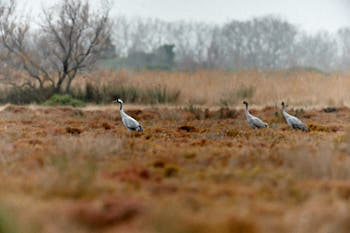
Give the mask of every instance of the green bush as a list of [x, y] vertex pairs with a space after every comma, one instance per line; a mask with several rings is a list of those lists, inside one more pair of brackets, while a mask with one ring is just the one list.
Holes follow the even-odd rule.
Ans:
[[43, 105], [48, 106], [57, 106], [61, 105], [64, 106], [83, 107], [85, 106], [85, 103], [79, 100], [75, 99], [70, 95], [66, 94], [65, 95], [55, 94], [49, 99], [43, 103]]

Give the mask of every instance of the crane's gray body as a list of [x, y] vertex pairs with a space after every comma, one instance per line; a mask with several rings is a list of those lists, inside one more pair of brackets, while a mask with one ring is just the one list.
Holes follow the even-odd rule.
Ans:
[[143, 129], [141, 125], [133, 118], [126, 114], [123, 110], [123, 102], [120, 98], [113, 102], [117, 102], [120, 103], [120, 112], [123, 124], [125, 125], [128, 130], [137, 131], [143, 131]]
[[308, 132], [309, 131], [306, 125], [300, 120], [296, 117], [289, 114], [285, 111], [285, 107], [283, 102], [282, 105], [282, 113], [285, 119], [290, 127], [295, 130], [298, 129], [302, 130], [306, 132]]
[[248, 122], [251, 126], [253, 129], [266, 128], [268, 127], [268, 124], [264, 122], [260, 119], [258, 117], [254, 116], [253, 115], [249, 113], [248, 108], [248, 104], [245, 100], [243, 103], [246, 105], [245, 113], [246, 111], [246, 117]]

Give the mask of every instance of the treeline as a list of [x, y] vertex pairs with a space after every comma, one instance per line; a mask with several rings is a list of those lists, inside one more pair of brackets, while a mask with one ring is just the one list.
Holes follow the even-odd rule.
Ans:
[[311, 34], [301, 31], [297, 26], [277, 17], [269, 16], [243, 21], [234, 20], [222, 25], [216, 25], [197, 22], [167, 22], [155, 19], [131, 19], [124, 17], [111, 18], [112, 1], [100, 0], [98, 5], [92, 7], [87, 0], [60, 0], [49, 6], [42, 8], [41, 13], [36, 22], [25, 16], [21, 16], [22, 8], [19, 8], [17, 0], [0, 1], [0, 103], [10, 102], [22, 104], [29, 103], [42, 103], [56, 94], [70, 94], [84, 101], [100, 103], [109, 102], [118, 95], [134, 103], [149, 98], [155, 103], [173, 102], [180, 96], [176, 89], [173, 94], [162, 88], [140, 90], [133, 87], [121, 87], [121, 83], [108, 84], [108, 88], [102, 85], [93, 89], [86, 87], [76, 89], [76, 78], [98, 69], [98, 65], [108, 65], [112, 68], [179, 70], [213, 69], [236, 70], [255, 68], [267, 70], [293, 68], [297, 67], [327, 71], [338, 70], [347, 70], [350, 64], [350, 28], [345, 28], [333, 34], [326, 32]]
[[[233, 20], [223, 25], [216, 25], [197, 22], [180, 21], [176, 22], [168, 22], [155, 19], [117, 17], [113, 30], [115, 41], [115, 50], [120, 62], [117, 64], [137, 67], [148, 66], [147, 54], [156, 53], [163, 46], [173, 46], [174, 62], [170, 60], [171, 67], [181, 69], [198, 69], [221, 68], [233, 70], [252, 68], [265, 69], [283, 69], [293, 67], [311, 67], [326, 71], [349, 69], [350, 61], [350, 28], [344, 28], [333, 34], [323, 31], [311, 34], [301, 30], [295, 25], [275, 16], [267, 16], [244, 21]], [[140, 57], [144, 57], [146, 61], [140, 63]]]

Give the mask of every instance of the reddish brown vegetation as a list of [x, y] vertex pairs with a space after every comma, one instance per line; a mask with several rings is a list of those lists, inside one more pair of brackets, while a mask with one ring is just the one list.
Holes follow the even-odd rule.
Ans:
[[78, 221], [83, 224], [96, 228], [105, 227], [109, 225], [116, 225], [120, 223], [124, 223], [131, 220], [135, 217], [140, 213], [142, 209], [142, 205], [136, 201], [125, 199], [115, 198], [111, 198], [106, 200], [102, 200], [101, 203], [81, 203], [75, 204], [73, 211], [73, 217]]
[[[270, 129], [252, 130], [247, 122], [243, 111], [230, 109], [144, 108], [131, 111], [124, 109], [136, 118], [145, 128], [144, 132], [129, 132], [121, 123], [118, 107], [89, 110], [85, 109], [26, 107], [7, 106], [0, 113], [0, 206], [4, 203], [14, 212], [10, 225], [20, 226], [18, 232], [125, 232], [170, 233], [188, 232], [207, 233], [211, 232], [230, 233], [240, 232], [253, 233], [296, 232], [300, 233], [317, 232], [346, 232], [349, 226], [350, 212], [349, 202], [350, 191], [350, 108], [339, 108], [335, 111], [309, 110], [303, 112], [289, 111], [297, 114], [310, 127], [310, 133], [292, 130], [283, 120], [277, 107], [269, 107], [259, 110], [252, 108], [252, 112], [269, 123]], [[2, 208], [0, 208], [0, 225], [3, 220]]]

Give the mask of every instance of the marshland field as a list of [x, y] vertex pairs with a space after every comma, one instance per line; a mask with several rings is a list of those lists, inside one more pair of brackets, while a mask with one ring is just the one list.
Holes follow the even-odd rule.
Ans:
[[[104, 233], [215, 233], [348, 232], [350, 225], [350, 77], [347, 73], [328, 74], [287, 70], [266, 72], [244, 71], [235, 73], [219, 71], [175, 72], [120, 72], [103, 71], [78, 78], [74, 85], [83, 100], [87, 81], [91, 98], [104, 91], [111, 96], [101, 100], [103, 104], [87, 103], [84, 107], [29, 105], [2, 105], [0, 114], [0, 232], [13, 233], [99, 232]], [[107, 103], [112, 96], [124, 98], [124, 110], [140, 122], [144, 128], [144, 132], [128, 132], [120, 120], [119, 106]], [[288, 112], [299, 117], [310, 129], [309, 133], [291, 130], [281, 115], [280, 101], [286, 101]], [[245, 119], [242, 100], [247, 100], [251, 105], [251, 112], [268, 123], [269, 129], [252, 130]]]

